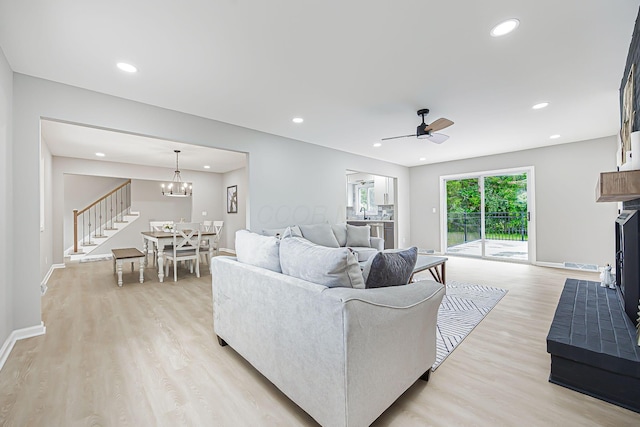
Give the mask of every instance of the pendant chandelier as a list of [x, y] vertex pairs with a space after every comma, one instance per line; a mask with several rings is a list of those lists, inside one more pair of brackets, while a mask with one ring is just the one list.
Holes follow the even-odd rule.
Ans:
[[188, 197], [192, 195], [192, 187], [191, 183], [183, 182], [181, 178], [181, 174], [179, 169], [178, 158], [180, 150], [173, 150], [176, 154], [176, 169], [171, 183], [161, 185], [162, 189], [162, 194], [166, 196], [177, 197]]

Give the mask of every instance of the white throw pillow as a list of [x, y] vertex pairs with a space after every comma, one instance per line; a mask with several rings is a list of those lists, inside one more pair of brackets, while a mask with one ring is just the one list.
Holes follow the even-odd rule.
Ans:
[[271, 270], [278, 273], [282, 272], [279, 257], [279, 246], [280, 240], [274, 236], [265, 236], [245, 230], [238, 230], [236, 233], [236, 243], [235, 241], [236, 256], [239, 262]]
[[302, 237], [316, 244], [332, 248], [336, 248], [340, 247], [330, 225], [326, 223], [319, 223], [321, 224], [299, 225], [299, 227], [302, 233]]
[[347, 248], [330, 248], [315, 244], [303, 238], [297, 237], [283, 239], [280, 244], [280, 263], [283, 273], [304, 280], [329, 287], [343, 287], [364, 288], [364, 280], [356, 256]]
[[347, 239], [346, 246], [351, 247], [371, 247], [370, 242], [370, 225], [362, 226], [354, 226], [347, 223]]

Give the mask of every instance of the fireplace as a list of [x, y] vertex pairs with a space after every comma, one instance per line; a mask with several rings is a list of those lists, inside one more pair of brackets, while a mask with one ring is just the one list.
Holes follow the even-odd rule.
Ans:
[[635, 325], [637, 325], [638, 315], [638, 309], [640, 293], [640, 212], [636, 210], [623, 210], [616, 220], [616, 284], [619, 288], [625, 313]]

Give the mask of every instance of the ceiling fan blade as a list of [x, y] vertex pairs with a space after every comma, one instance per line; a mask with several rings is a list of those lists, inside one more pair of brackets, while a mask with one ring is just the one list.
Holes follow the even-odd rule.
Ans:
[[411, 134], [411, 135], [398, 136], [394, 137], [383, 138], [381, 139], [382, 141], [396, 139], [409, 137], [413, 137], [417, 136], [415, 134]]
[[427, 132], [438, 131], [448, 127], [454, 124], [454, 122], [448, 119], [444, 118], [440, 118], [425, 127], [425, 131]]
[[438, 133], [433, 133], [429, 135], [425, 138], [427, 139], [434, 143], [439, 144], [445, 142], [448, 138], [449, 140], [449, 136], [444, 134]]

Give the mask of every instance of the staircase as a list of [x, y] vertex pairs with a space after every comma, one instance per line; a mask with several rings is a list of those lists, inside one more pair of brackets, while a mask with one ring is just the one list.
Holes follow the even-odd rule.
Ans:
[[[131, 179], [123, 183], [83, 209], [79, 210], [73, 209], [74, 225], [74, 245], [63, 252], [66, 259], [73, 261], [89, 258], [94, 251], [139, 218], [139, 212], [131, 212]], [[99, 255], [100, 258], [106, 255]]]

